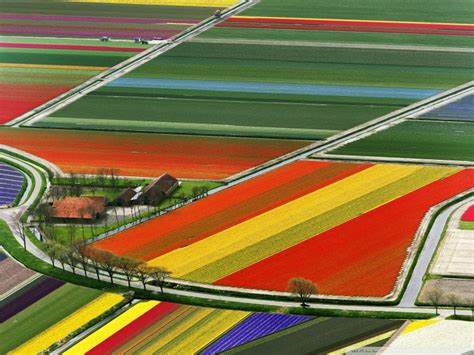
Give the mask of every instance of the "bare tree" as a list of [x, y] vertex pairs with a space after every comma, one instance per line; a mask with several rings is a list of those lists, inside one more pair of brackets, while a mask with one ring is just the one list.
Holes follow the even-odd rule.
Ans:
[[55, 266], [55, 262], [57, 259], [58, 255], [57, 251], [58, 251], [55, 244], [49, 241], [44, 244], [44, 251], [46, 254], [50, 259], [53, 266]]
[[428, 292], [427, 296], [429, 300], [435, 308], [437, 316], [439, 314], [438, 312], [438, 308], [442, 299], [443, 294], [441, 290], [438, 286], [436, 286]]
[[23, 242], [24, 249], [26, 249], [26, 238], [27, 238], [26, 234], [24, 230], [25, 226], [23, 222], [22, 222], [20, 218], [16, 219], [13, 225], [13, 228], [15, 232], [19, 235]]
[[165, 283], [166, 278], [168, 278], [171, 274], [171, 272], [170, 272], [164, 268], [160, 267], [150, 267], [149, 270], [149, 275], [151, 279], [155, 281], [160, 288], [162, 294], [163, 292], [163, 287]]
[[146, 283], [150, 278], [150, 274], [151, 268], [145, 264], [141, 264], [143, 265], [138, 266], [136, 270], [136, 277], [142, 282], [144, 290], [146, 290]]
[[100, 280], [100, 273], [99, 273], [101, 266], [99, 255], [98, 255], [100, 251], [98, 249], [88, 246], [86, 246], [81, 249], [84, 254], [89, 260], [90, 264], [94, 269], [96, 273], [97, 280]]
[[452, 293], [451, 293], [447, 295], [447, 297], [448, 303], [452, 306], [454, 311], [454, 315], [456, 316], [456, 311], [457, 307], [461, 302], [461, 300], [456, 294]]
[[70, 245], [73, 245], [75, 241], [76, 235], [76, 226], [74, 224], [70, 224], [67, 226], [67, 230], [70, 241]]
[[75, 242], [72, 246], [78, 261], [81, 265], [83, 269], [85, 277], [86, 276], [87, 278], [87, 276], [88, 257], [86, 253], [85, 247], [83, 247], [81, 243]]
[[131, 278], [136, 275], [137, 269], [137, 268], [143, 264], [143, 261], [138, 260], [131, 258], [123, 256], [119, 256], [121, 257], [117, 257], [117, 263], [118, 267], [123, 273], [126, 277], [128, 282], [128, 286], [131, 287]]
[[72, 246], [68, 248], [65, 248], [65, 255], [67, 262], [71, 268], [74, 275], [76, 273], [75, 271], [77, 267], [77, 266], [80, 262], [80, 260], [78, 258], [74, 248]]
[[55, 244], [55, 246], [56, 252], [55, 250], [57, 260], [59, 261], [61, 265], [63, 270], [65, 270], [65, 266], [68, 262], [69, 260], [68, 251], [64, 246], [57, 244]]
[[315, 295], [320, 293], [318, 286], [311, 281], [301, 277], [297, 278], [290, 278], [288, 285], [288, 292], [292, 293], [300, 299], [302, 308], [309, 307], [306, 303], [312, 295]]
[[107, 272], [110, 278], [110, 281], [113, 285], [113, 276], [115, 272], [118, 268], [117, 262], [117, 258], [114, 254], [104, 250], [98, 250], [95, 254], [95, 256], [98, 260], [100, 267]]

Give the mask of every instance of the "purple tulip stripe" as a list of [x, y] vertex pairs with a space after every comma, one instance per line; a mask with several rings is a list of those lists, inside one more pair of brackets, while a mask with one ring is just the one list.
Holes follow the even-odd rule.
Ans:
[[307, 316], [297, 316], [281, 314], [254, 313], [249, 317], [232, 329], [202, 352], [203, 355], [207, 355], [219, 353], [247, 343], [254, 340], [280, 331], [294, 326], [314, 318]]

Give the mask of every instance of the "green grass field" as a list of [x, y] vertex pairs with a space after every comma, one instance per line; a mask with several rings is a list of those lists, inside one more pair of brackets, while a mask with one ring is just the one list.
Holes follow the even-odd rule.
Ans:
[[474, 123], [448, 122], [430, 122], [413, 120], [409, 120], [388, 129], [342, 147], [331, 152], [331, 154], [369, 156], [436, 159], [470, 161], [474, 161]]
[[66, 284], [43, 298], [24, 310], [0, 325], [0, 353], [5, 354], [10, 351], [39, 334], [43, 331], [59, 322], [80, 308], [98, 297], [103, 292], [96, 290], [70, 284]]
[[[120, 223], [115, 222], [110, 224], [106, 227], [102, 225], [93, 226], [85, 224], [83, 228], [80, 224], [75, 226], [75, 230], [73, 233], [70, 226], [62, 224], [52, 225], [51, 233], [54, 235], [54, 239], [59, 243], [65, 245], [70, 245], [72, 242], [79, 241], [93, 237], [119, 227], [124, 224], [129, 223], [134, 220], [132, 217], [127, 218], [125, 223], [120, 216]], [[181, 186], [172, 193], [170, 197], [160, 202], [156, 207], [158, 209], [168, 208], [176, 203], [175, 197], [184, 196], [191, 197], [193, 188], [198, 187], [205, 187], [209, 190], [222, 186], [222, 183], [210, 181], [181, 181]], [[103, 190], [96, 190], [94, 194], [90, 189], [86, 190], [81, 194], [84, 196], [88, 195], [103, 196], [109, 197], [109, 201], [116, 197], [120, 190], [105, 189]], [[155, 208], [150, 208], [151, 213]], [[108, 213], [113, 216], [112, 212]]]

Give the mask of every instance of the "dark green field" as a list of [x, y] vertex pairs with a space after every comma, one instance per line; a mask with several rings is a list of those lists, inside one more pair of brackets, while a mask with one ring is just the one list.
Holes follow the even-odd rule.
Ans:
[[448, 122], [431, 122], [410, 120], [361, 140], [349, 144], [336, 150], [331, 152], [331, 154], [411, 158], [418, 158], [451, 160], [474, 161], [474, 123]]
[[281, 332], [270, 335], [225, 352], [225, 354], [324, 354], [354, 343], [400, 327], [403, 321], [399, 320], [366, 319], [360, 318], [331, 318], [329, 319], [319, 318]]
[[218, 100], [176, 99], [157, 99], [117, 97], [88, 96], [55, 113], [53, 117], [46, 118], [35, 125], [41, 127], [74, 128], [75, 127], [142, 130], [158, 132], [236, 136], [283, 137], [299, 139], [322, 139], [343, 130], [365, 122], [369, 118], [374, 118], [392, 111], [393, 107], [374, 106], [370, 107], [359, 105], [326, 105], [261, 102], [242, 102]]

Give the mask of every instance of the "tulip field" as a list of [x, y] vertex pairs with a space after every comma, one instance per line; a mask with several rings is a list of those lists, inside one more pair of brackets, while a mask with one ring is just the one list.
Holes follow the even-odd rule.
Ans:
[[[2, 0], [0, 21], [0, 354], [24, 355], [193, 354], [345, 354], [379, 350], [420, 329], [442, 316], [445, 323], [471, 320], [468, 295], [468, 249], [451, 236], [451, 224], [465, 237], [474, 230], [474, 207], [471, 202], [474, 186], [474, 4], [472, 0], [359, 0], [355, 1], [281, 0]], [[446, 295], [444, 272], [431, 279], [429, 272], [439, 255], [448, 255], [458, 279]], [[439, 352], [455, 353], [454, 349], [435, 349]]]
[[100, 132], [24, 129], [0, 128], [0, 142], [35, 155], [56, 164], [65, 172], [88, 173], [96, 173], [99, 168], [116, 168], [120, 175], [129, 176], [157, 177], [165, 171], [181, 178], [208, 179], [223, 179], [308, 145], [309, 141], [275, 140], [240, 138], [199, 137], [180, 135], [164, 135], [116, 132]]
[[[474, 32], [474, 26], [470, 24], [444, 23], [442, 16], [433, 16], [432, 23], [418, 17], [408, 21], [395, 21], [391, 18], [378, 21], [361, 18], [334, 18], [321, 19], [302, 14], [298, 4], [293, 11], [279, 1], [265, 1], [219, 24], [214, 28], [154, 59], [35, 123], [39, 127], [146, 131], [151, 132], [321, 140], [463, 83], [473, 72], [472, 52], [432, 47], [428, 56], [425, 52], [403, 47], [418, 41], [411, 39], [399, 40], [401, 47], [373, 46], [378, 40], [363, 40], [357, 46], [343, 47], [322, 44], [318, 38], [299, 38], [301, 32], [364, 34], [443, 37], [446, 46], [468, 41]], [[285, 17], [272, 15], [280, 6], [289, 12]], [[392, 17], [403, 17], [399, 9]], [[342, 10], [337, 16], [348, 16]], [[309, 6], [303, 1], [302, 8]], [[271, 31], [278, 31], [273, 37]]]
[[172, 37], [207, 17], [211, 16], [215, 7], [232, 5], [235, 1], [227, 0], [184, 1], [180, 0], [160, 1], [134, 1], [120, 0], [112, 1], [108, 0], [102, 1], [44, 1], [25, 0], [27, 1], [3, 1], [2, 6], [2, 14], [0, 18], [0, 35], [46, 37], [85, 38], [93, 38], [98, 39], [103, 36], [107, 36], [113, 39], [126, 39], [130, 40], [135, 37], [151, 38], [158, 37], [165, 39]]
[[[178, 278], [234, 286], [272, 290], [286, 290], [287, 280], [296, 274], [304, 276], [316, 282], [325, 294], [384, 297], [392, 290], [409, 246], [421, 220], [430, 207], [474, 186], [474, 171], [451, 168], [426, 167], [413, 165], [378, 165], [301, 161], [261, 176], [162, 217], [129, 229], [96, 243], [97, 247], [109, 250], [117, 254], [142, 258], [152, 264], [166, 267]], [[402, 219], [406, 222], [401, 225], [397, 222]], [[315, 252], [319, 258], [313, 259]]]
[[18, 41], [6, 36], [0, 38], [0, 49], [2, 53], [0, 59], [0, 104], [2, 108], [0, 115], [0, 123], [4, 123], [25, 113], [82, 83], [86, 80], [144, 50], [145, 48], [131, 45], [126, 46], [111, 44], [104, 44], [98, 41], [90, 41], [47, 39], [35, 39], [31, 38]]

